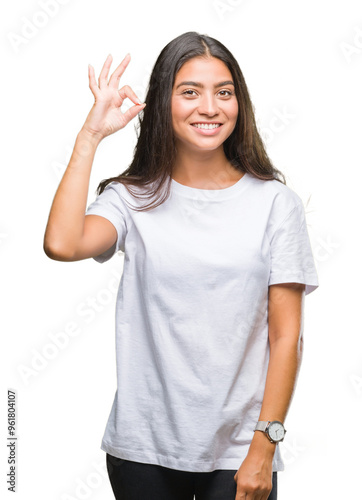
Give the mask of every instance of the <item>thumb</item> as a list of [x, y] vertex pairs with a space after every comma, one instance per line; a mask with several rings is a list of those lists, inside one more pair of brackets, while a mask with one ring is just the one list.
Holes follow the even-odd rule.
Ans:
[[135, 117], [146, 105], [146, 103], [141, 103], [143, 104], [138, 104], [134, 105], [126, 111], [125, 111], [123, 115], [127, 122], [127, 123]]

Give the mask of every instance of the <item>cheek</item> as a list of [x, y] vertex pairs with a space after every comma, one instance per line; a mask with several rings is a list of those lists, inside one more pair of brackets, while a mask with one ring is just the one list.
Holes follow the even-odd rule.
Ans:
[[182, 120], [186, 119], [190, 114], [193, 111], [194, 107], [191, 101], [181, 100], [179, 100], [175, 99], [171, 101], [171, 111], [173, 119], [173, 121]]
[[235, 102], [231, 102], [230, 100], [230, 102], [225, 110], [225, 112], [231, 121], [232, 120], [236, 122], [236, 121], [238, 117], [238, 104], [235, 100]]

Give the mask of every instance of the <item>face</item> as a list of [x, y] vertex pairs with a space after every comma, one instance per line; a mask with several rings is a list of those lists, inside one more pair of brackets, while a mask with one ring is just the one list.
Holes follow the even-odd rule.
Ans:
[[229, 137], [235, 127], [238, 115], [238, 105], [231, 73], [225, 64], [220, 59], [212, 57], [208, 58], [196, 57], [187, 61], [180, 69], [176, 76], [171, 98], [172, 123], [177, 147], [201, 151], [210, 151], [222, 147], [223, 142]]

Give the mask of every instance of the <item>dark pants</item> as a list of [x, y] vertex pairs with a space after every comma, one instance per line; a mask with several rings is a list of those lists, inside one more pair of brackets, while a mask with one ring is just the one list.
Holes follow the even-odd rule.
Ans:
[[[107, 471], [116, 500], [194, 500], [220, 500], [235, 500], [237, 487], [234, 477], [237, 470], [217, 470], [210, 472], [191, 472], [172, 469], [157, 465], [141, 463], [118, 458], [106, 453]], [[273, 472], [273, 488], [267, 500], [277, 500], [277, 472]]]

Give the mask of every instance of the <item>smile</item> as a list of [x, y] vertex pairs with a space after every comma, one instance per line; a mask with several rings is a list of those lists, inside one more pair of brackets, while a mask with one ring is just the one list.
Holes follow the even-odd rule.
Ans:
[[209, 130], [210, 129], [218, 128], [222, 125], [219, 123], [207, 124], [209, 123], [195, 123], [191, 125], [198, 128]]

